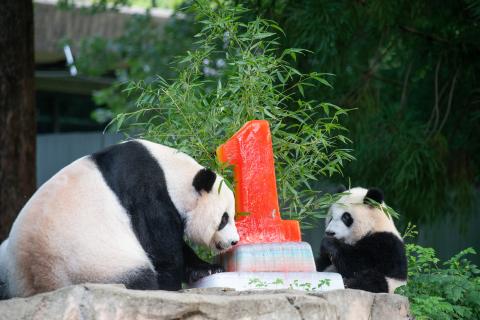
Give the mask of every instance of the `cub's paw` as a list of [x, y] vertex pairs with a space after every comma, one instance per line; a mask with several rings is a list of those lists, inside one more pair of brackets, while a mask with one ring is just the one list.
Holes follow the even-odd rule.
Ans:
[[357, 287], [357, 284], [355, 279], [353, 278], [343, 278], [344, 286], [347, 290], [347, 288], [351, 288], [352, 289]]
[[316, 263], [317, 271], [324, 272], [328, 272], [326, 269], [333, 265], [332, 264], [331, 260], [328, 254], [324, 252], [321, 251], [320, 254], [319, 258], [316, 261]]
[[338, 250], [339, 244], [339, 240], [336, 239], [332, 237], [324, 237], [321, 244], [321, 250], [322, 254], [326, 254], [330, 257], [334, 257], [336, 254]]
[[217, 273], [225, 272], [224, 268], [222, 266], [216, 265], [212, 265], [206, 268], [199, 268], [191, 269], [187, 271], [187, 279], [189, 283], [192, 283], [197, 281], [204, 277]]

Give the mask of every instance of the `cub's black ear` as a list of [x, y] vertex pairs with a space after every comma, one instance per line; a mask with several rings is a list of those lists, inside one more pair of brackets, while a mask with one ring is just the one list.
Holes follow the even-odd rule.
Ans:
[[364, 199], [364, 203], [367, 204], [369, 204], [367, 199], [370, 199], [378, 203], [382, 203], [384, 199], [383, 191], [379, 190], [381, 189], [374, 188], [370, 188], [367, 193]]
[[342, 193], [348, 190], [347, 189], [345, 186], [346, 185], [341, 184], [335, 189], [335, 193]]
[[216, 173], [209, 169], [205, 168], [204, 168], [200, 170], [199, 170], [197, 174], [195, 176], [192, 183], [196, 191], [200, 192], [202, 190], [206, 190], [204, 191], [209, 192], [211, 191], [213, 186], [216, 179]]

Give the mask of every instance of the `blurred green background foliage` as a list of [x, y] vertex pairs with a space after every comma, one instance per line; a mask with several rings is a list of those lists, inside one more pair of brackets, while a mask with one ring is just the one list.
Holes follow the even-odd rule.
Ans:
[[[289, 48], [306, 48], [312, 54], [298, 55], [294, 65], [300, 72], [327, 72], [335, 75], [328, 78], [333, 87], [319, 86], [305, 88], [305, 96], [320, 101], [328, 101], [352, 111], [344, 124], [350, 131], [348, 137], [353, 140], [353, 156], [357, 159], [345, 167], [344, 175], [335, 177], [337, 181], [347, 185], [350, 179], [354, 185], [377, 186], [385, 190], [388, 203], [399, 211], [406, 220], [417, 222], [429, 221], [448, 215], [469, 215], [477, 204], [480, 161], [480, 81], [480, 1], [444, 1], [440, 3], [428, 1], [335, 1], [310, 0], [288, 1], [276, 0], [260, 1], [230, 1], [230, 5], [241, 4], [251, 10], [241, 18], [250, 22], [258, 16], [277, 21], [285, 33], [276, 39], [279, 51]], [[132, 20], [123, 36], [112, 40], [96, 38], [83, 40], [76, 65], [81, 73], [99, 75], [113, 72], [118, 84], [96, 93], [96, 102], [115, 114], [131, 111], [138, 96], [124, 93], [124, 81], [135, 80], [153, 81], [157, 74], [168, 80], [178, 75], [174, 62], [176, 57], [196, 47], [194, 36], [200, 30], [193, 13], [181, 10], [174, 13], [164, 28], [155, 25], [149, 16], [139, 16]], [[188, 6], [189, 2], [169, 1], [167, 6], [181, 8]], [[211, 64], [204, 67], [214, 72], [217, 66]], [[133, 1], [115, 1], [121, 3], [140, 4]], [[152, 2], [145, 1], [140, 5], [151, 6]]]

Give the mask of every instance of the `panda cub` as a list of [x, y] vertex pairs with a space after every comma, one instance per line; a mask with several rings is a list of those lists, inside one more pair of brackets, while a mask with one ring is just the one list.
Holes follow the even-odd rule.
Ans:
[[396, 288], [406, 283], [407, 275], [407, 262], [404, 243], [391, 218], [379, 208], [371, 205], [370, 199], [384, 206], [383, 193], [377, 189], [366, 189], [357, 187], [349, 190], [335, 203], [330, 208], [326, 218], [326, 227], [325, 236], [321, 244], [320, 255], [317, 261], [317, 271], [337, 271], [342, 275], [346, 287], [373, 292], [386, 292], [393, 293]]
[[133, 140], [116, 145], [94, 154], [80, 159], [65, 167], [37, 190], [21, 211], [13, 225], [9, 237], [0, 247], [0, 297], [24, 297], [70, 285], [88, 282], [99, 283], [120, 283], [131, 289], [153, 289], [180, 290], [182, 281], [194, 281], [209, 274], [223, 271], [221, 267], [201, 261], [184, 241], [184, 235], [194, 243], [206, 246], [216, 251], [223, 251], [239, 242], [239, 237], [234, 221], [234, 194], [213, 171], [204, 168], [187, 155], [171, 148], [143, 140]]

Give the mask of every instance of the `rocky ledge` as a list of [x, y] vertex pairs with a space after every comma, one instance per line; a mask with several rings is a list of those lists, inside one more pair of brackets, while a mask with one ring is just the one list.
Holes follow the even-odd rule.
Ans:
[[327, 319], [382, 320], [409, 319], [409, 303], [405, 297], [391, 294], [377, 294], [356, 290], [339, 290], [321, 293], [311, 293], [291, 290], [265, 291], [245, 291], [239, 292], [227, 289], [214, 288], [210, 289], [191, 289], [180, 292], [154, 291], [140, 291], [128, 290], [121, 286], [92, 284], [67, 287], [53, 292], [38, 295], [28, 298], [16, 298], [0, 302], [0, 320], [35, 319], [79, 319], [83, 320], [98, 319], [218, 319], [225, 320], [248, 319], [284, 319], [288, 320], [303, 319]]

